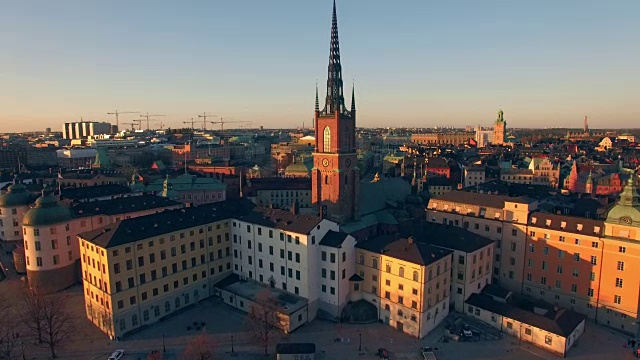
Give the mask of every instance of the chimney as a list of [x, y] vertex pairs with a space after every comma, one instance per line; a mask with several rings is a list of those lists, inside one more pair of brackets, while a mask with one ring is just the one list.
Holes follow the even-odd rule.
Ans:
[[291, 210], [292, 214], [296, 215], [299, 214], [299, 204], [297, 200], [295, 200], [292, 205]]

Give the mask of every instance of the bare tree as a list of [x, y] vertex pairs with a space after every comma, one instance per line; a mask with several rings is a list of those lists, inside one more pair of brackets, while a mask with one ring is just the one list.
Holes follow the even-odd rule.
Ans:
[[155, 350], [148, 354], [146, 360], [163, 360], [163, 354], [159, 351]]
[[0, 360], [12, 360], [17, 358], [16, 349], [19, 343], [19, 332], [18, 325], [19, 323], [15, 317], [17, 315], [11, 307], [2, 305], [6, 303], [1, 297], [0, 300]]
[[263, 346], [265, 355], [268, 355], [268, 348], [270, 343], [277, 334], [282, 325], [280, 318], [281, 308], [276, 297], [274, 297], [268, 289], [266, 289], [258, 293], [254, 302], [250, 307], [247, 318], [247, 326], [254, 339]]
[[71, 316], [65, 311], [65, 297], [57, 294], [44, 297], [40, 303], [42, 322], [42, 342], [48, 346], [50, 350], [52, 358], [57, 358], [56, 350], [62, 342], [63, 343], [71, 337], [73, 325]]
[[204, 333], [197, 336], [190, 341], [187, 345], [184, 352], [181, 357], [181, 360], [214, 360], [214, 355], [215, 345], [212, 339], [205, 333]]
[[23, 324], [28, 332], [37, 339], [39, 344], [43, 342], [43, 330], [42, 325], [43, 321], [42, 316], [42, 304], [43, 296], [37, 292], [37, 289], [27, 286], [26, 285], [22, 293], [22, 305], [19, 311], [19, 315]]

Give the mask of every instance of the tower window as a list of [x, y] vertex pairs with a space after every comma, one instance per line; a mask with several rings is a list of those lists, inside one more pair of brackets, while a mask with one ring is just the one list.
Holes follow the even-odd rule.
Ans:
[[323, 152], [330, 152], [331, 150], [331, 131], [329, 127], [330, 126], [325, 126], [323, 134], [323, 142], [324, 140], [323, 147]]
[[325, 175], [325, 184], [329, 184], [329, 179], [328, 175]]

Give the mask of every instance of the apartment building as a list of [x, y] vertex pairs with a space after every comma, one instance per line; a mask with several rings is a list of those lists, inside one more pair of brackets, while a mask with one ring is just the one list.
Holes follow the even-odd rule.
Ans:
[[24, 247], [27, 278], [30, 284], [43, 293], [59, 291], [75, 284], [80, 279], [78, 275], [80, 252], [76, 234], [98, 228], [126, 219], [152, 214], [160, 211], [182, 207], [179, 203], [166, 199], [150, 195], [146, 195], [108, 200], [78, 203], [71, 207], [63, 206], [49, 189], [45, 189], [35, 203], [24, 215], [22, 222], [22, 231], [24, 242]]
[[629, 333], [637, 333], [638, 308], [640, 304], [638, 290], [640, 283], [637, 273], [640, 269], [640, 245], [636, 244], [640, 237], [640, 200], [633, 183], [628, 183], [621, 196], [621, 200], [608, 212], [606, 220], [596, 220], [560, 215], [533, 213], [529, 221], [524, 290], [525, 294], [560, 304], [584, 314], [595, 321]]
[[[233, 237], [233, 271], [245, 279], [251, 279], [260, 283], [306, 298], [308, 302], [308, 321], [314, 320], [320, 306], [321, 290], [321, 270], [327, 261], [327, 250], [321, 250], [320, 242], [330, 230], [336, 232], [340, 229], [336, 223], [317, 216], [299, 214], [295, 210], [289, 211], [260, 207], [255, 207], [253, 211], [233, 219], [231, 224]], [[348, 286], [348, 277], [344, 279], [336, 275], [327, 285], [336, 289]]]
[[495, 242], [487, 238], [457, 227], [432, 223], [430, 223], [420, 229], [420, 240], [429, 244], [453, 251], [453, 256], [450, 286], [450, 297], [451, 305], [457, 312], [464, 312], [464, 304], [471, 294], [480, 293], [485, 286], [492, 283], [493, 254], [495, 250]]
[[422, 338], [437, 326], [449, 312], [450, 294], [449, 285], [453, 251], [416, 241], [412, 238], [397, 238], [386, 235], [374, 238], [356, 245], [356, 270], [358, 278], [353, 285], [353, 302], [362, 299], [377, 307], [378, 318], [384, 323], [418, 338]]
[[223, 202], [163, 212], [134, 219], [127, 219], [78, 235], [80, 246], [83, 283], [87, 318], [111, 338], [120, 337], [130, 331], [155, 322], [185, 306], [213, 295], [215, 283], [233, 272], [230, 217], [248, 211], [242, 202]]
[[464, 187], [469, 187], [481, 184], [486, 181], [486, 170], [484, 166], [472, 166], [464, 168]]
[[537, 208], [537, 201], [523, 197], [516, 197], [459, 191], [453, 191], [444, 194], [437, 198], [430, 199], [426, 212], [427, 222], [445, 224], [463, 228], [471, 232], [495, 241], [493, 272], [493, 282], [512, 291], [517, 292], [521, 291], [523, 264], [524, 266], [524, 250], [526, 243], [526, 232], [529, 213]]
[[554, 188], [558, 188], [560, 181], [560, 165], [554, 164], [549, 158], [543, 157], [545, 158], [533, 158], [529, 165], [529, 169], [533, 175], [533, 185], [541, 185], [548, 186]]

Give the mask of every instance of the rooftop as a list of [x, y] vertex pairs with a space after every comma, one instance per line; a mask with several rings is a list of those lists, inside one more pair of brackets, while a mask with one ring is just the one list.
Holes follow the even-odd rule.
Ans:
[[252, 280], [240, 280], [238, 274], [231, 274], [226, 277], [215, 284], [215, 288], [223, 289], [243, 298], [254, 301], [261, 292], [268, 291], [276, 298], [280, 307], [282, 313], [289, 315], [308, 305], [308, 301], [304, 298], [276, 288], [271, 288]]
[[83, 239], [104, 248], [114, 247], [157, 236], [186, 229], [236, 217], [251, 211], [253, 204], [245, 199], [235, 199], [214, 203], [173, 210], [167, 210], [154, 214], [130, 219], [126, 219], [99, 229], [86, 232], [78, 235]]
[[63, 198], [79, 201], [87, 199], [109, 196], [125, 194], [131, 193], [131, 189], [129, 187], [122, 185], [110, 184], [105, 185], [101, 185], [85, 187], [69, 188], [63, 188], [61, 196]]
[[433, 200], [444, 201], [489, 207], [503, 209], [506, 202], [525, 204], [529, 204], [533, 202], [533, 200], [525, 197], [513, 197], [505, 195], [491, 194], [479, 193], [463, 191], [451, 191], [437, 197]]
[[381, 235], [355, 245], [358, 248], [402, 260], [412, 263], [425, 266], [435, 262], [451, 254], [452, 251], [428, 244], [403, 238], [398, 239], [393, 235]]
[[519, 306], [494, 300], [491, 296], [484, 294], [473, 294], [464, 302], [470, 305], [475, 306], [484, 310], [507, 317], [563, 337], [569, 336], [579, 324], [586, 320], [586, 316], [567, 309], [545, 309], [547, 314], [541, 315], [534, 312], [534, 307], [539, 307], [531, 303], [524, 303]]
[[75, 217], [81, 217], [101, 214], [106, 215], [113, 215], [136, 212], [145, 210], [175, 206], [182, 206], [181, 203], [160, 196], [144, 194], [146, 195], [124, 197], [105, 200], [86, 202], [79, 202], [72, 205], [71, 209]]
[[427, 223], [422, 226], [412, 229], [405, 228], [403, 232], [405, 236], [412, 236], [416, 241], [429, 244], [448, 249], [461, 251], [467, 253], [471, 253], [484, 248], [494, 243], [494, 241], [485, 237], [479, 235], [458, 227], [433, 223]]
[[564, 215], [539, 212], [534, 212], [529, 216], [528, 225], [543, 228], [565, 232], [596, 236], [600, 236], [604, 234], [604, 221], [586, 218]]
[[323, 219], [317, 216], [304, 214], [295, 214], [289, 211], [282, 210], [263, 207], [256, 207], [251, 211], [241, 215], [237, 219], [242, 221], [286, 231], [302, 234], [309, 234]]
[[343, 232], [339, 232], [331, 230], [329, 230], [322, 239], [319, 243], [319, 245], [325, 246], [329, 247], [340, 248], [343, 243], [349, 235], [349, 234]]

